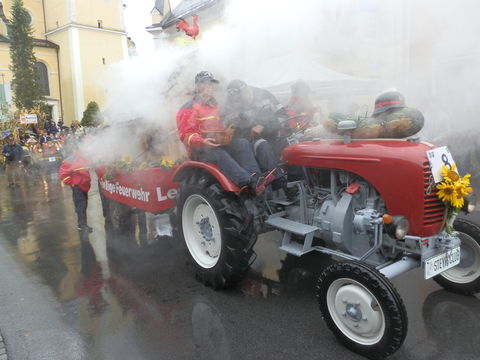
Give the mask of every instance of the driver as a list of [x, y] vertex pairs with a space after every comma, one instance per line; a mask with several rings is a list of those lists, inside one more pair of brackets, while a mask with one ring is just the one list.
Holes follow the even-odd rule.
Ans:
[[290, 119], [284, 126], [284, 130], [305, 129], [308, 127], [314, 126], [314, 115], [318, 110], [314, 107], [310, 97], [313, 92], [304, 80], [298, 80], [291, 85], [291, 97], [286, 107], [286, 111]]
[[215, 79], [209, 71], [202, 71], [195, 76], [195, 90], [193, 99], [183, 105], [177, 114], [177, 126], [180, 139], [186, 147], [189, 157], [193, 160], [212, 163], [218, 166], [221, 172], [239, 187], [248, 186], [254, 190], [257, 195], [261, 194], [265, 188], [275, 177], [271, 174], [262, 177], [249, 140], [241, 138], [233, 138], [230, 144], [224, 145], [218, 144], [215, 139], [202, 136], [200, 132], [205, 131], [225, 130], [219, 115], [218, 106], [213, 94], [219, 81]]

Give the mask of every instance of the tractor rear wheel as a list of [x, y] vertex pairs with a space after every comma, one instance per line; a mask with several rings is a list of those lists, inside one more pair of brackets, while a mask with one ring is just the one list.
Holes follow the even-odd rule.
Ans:
[[324, 319], [330, 329], [346, 347], [370, 359], [382, 359], [398, 350], [405, 338], [407, 332], [408, 320], [405, 307], [400, 296], [389, 280], [375, 269], [363, 263], [356, 261], [346, 261], [332, 264], [323, 271], [318, 280], [316, 291], [317, 299]]
[[253, 246], [258, 238], [254, 229], [253, 218], [246, 210], [242, 204], [239, 197], [234, 194], [224, 191], [217, 182], [207, 175], [194, 175], [183, 181], [180, 186], [180, 192], [177, 198], [177, 219], [178, 229], [185, 242], [189, 262], [193, 267], [197, 278], [203, 283], [216, 289], [228, 287], [242, 279], [249, 270], [249, 262], [253, 257]]
[[480, 291], [480, 227], [477, 225], [465, 219], [456, 219], [453, 226], [461, 241], [461, 249], [460, 253], [461, 259], [458, 265], [441, 273], [433, 278], [435, 281], [445, 289], [452, 292], [465, 295], [472, 295]]

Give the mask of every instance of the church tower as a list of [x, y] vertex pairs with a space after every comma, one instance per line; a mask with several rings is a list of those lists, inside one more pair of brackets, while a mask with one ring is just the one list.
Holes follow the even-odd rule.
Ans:
[[[109, 65], [128, 57], [127, 35], [124, 29], [122, 0], [23, 0], [24, 6], [31, 16], [35, 40], [35, 56], [45, 68], [45, 75], [49, 89], [49, 95], [45, 95], [48, 103], [53, 107], [53, 120], [63, 119], [65, 124], [80, 120], [89, 101], [96, 101], [102, 110], [106, 95], [106, 88], [99, 81]], [[8, 44], [6, 29], [0, 23], [0, 69], [7, 83], [11, 80], [11, 74], [8, 69], [5, 48]], [[3, 5], [3, 12], [7, 20], [10, 18], [10, 10], [13, 0], [0, 1]], [[5, 86], [7, 93], [10, 87]]]
[[87, 104], [91, 101], [96, 101], [102, 109], [105, 99], [105, 88], [98, 81], [105, 72], [108, 65], [128, 57], [127, 37], [125, 31], [123, 19], [123, 6], [121, 0], [83, 0], [79, 1], [71, 0], [30, 0], [25, 3], [44, 3], [45, 38], [59, 46], [59, 64], [65, 115], [67, 122], [74, 120], [80, 121]]

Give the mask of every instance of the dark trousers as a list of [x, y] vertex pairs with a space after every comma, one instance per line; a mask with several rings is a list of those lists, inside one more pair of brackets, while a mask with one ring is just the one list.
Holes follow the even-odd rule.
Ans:
[[212, 163], [218, 166], [221, 172], [237, 185], [240, 186], [246, 185], [250, 180], [251, 174], [261, 172], [254, 156], [252, 146], [248, 140], [244, 139], [233, 139], [230, 144], [217, 148], [194, 148], [191, 156], [192, 160]]
[[278, 158], [274, 151], [273, 147], [267, 140], [263, 139], [258, 139], [260, 140], [255, 141], [254, 146], [255, 151], [254, 152], [259, 165], [262, 172], [266, 172], [271, 170], [278, 166]]
[[87, 214], [88, 196], [88, 192], [83, 191], [76, 186], [72, 186], [72, 194], [75, 210], [77, 215], [77, 219], [78, 227], [82, 227], [87, 225]]
[[285, 176], [283, 172], [278, 168], [279, 159], [282, 149], [277, 151], [275, 147], [276, 143], [275, 142], [273, 146], [271, 141], [264, 139], [259, 139], [254, 142], [254, 152], [259, 165], [262, 172], [267, 172], [277, 168], [277, 170], [275, 173], [275, 179], [272, 183], [272, 189], [277, 190], [286, 186], [287, 181]]

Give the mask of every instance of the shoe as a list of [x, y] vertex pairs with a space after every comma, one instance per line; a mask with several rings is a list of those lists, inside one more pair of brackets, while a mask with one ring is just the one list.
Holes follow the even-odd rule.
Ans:
[[16, 185], [14, 183], [10, 183], [8, 186], [8, 187], [12, 188]]
[[276, 167], [264, 176], [259, 177], [259, 178], [256, 185], [255, 186], [255, 192], [257, 196], [261, 195], [265, 190], [268, 185], [273, 181], [275, 180], [275, 177]]
[[79, 231], [84, 231], [88, 233], [92, 233], [93, 232], [93, 228], [89, 227], [91, 226], [85, 225], [83, 226], [78, 226], [77, 229]]
[[20, 187], [20, 184], [19, 183], [15, 183], [14, 186], [16, 187]]

